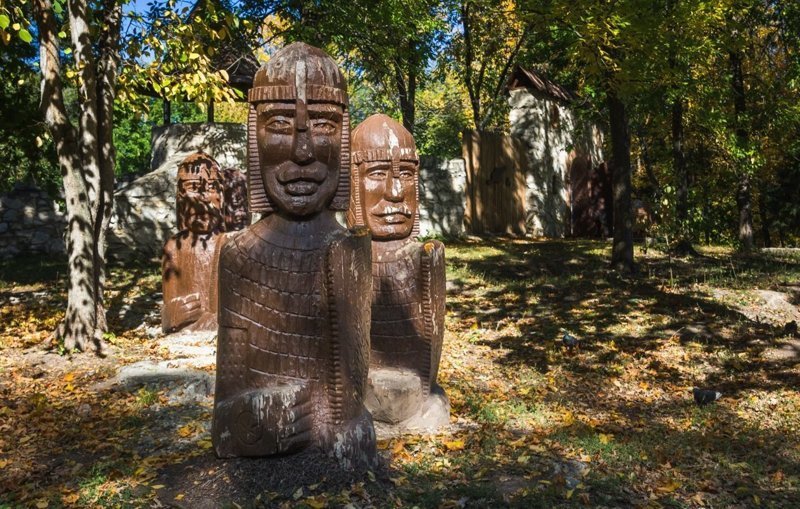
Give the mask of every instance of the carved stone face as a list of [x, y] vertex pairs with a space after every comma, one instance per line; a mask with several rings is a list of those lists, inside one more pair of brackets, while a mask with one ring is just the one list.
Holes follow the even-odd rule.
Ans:
[[[340, 209], [346, 206], [349, 188], [349, 125], [347, 111], [347, 87], [343, 76], [332, 58], [319, 49], [303, 43], [294, 43], [277, 52], [254, 76], [253, 88], [249, 92], [249, 100], [254, 108], [254, 118], [249, 125], [255, 133], [254, 141], [258, 148], [258, 172], [261, 182], [255, 182], [251, 189], [251, 199], [263, 192], [266, 196], [263, 210], [273, 210], [299, 218], [312, 216], [327, 208]], [[253, 210], [259, 210], [254, 202]]]
[[201, 153], [189, 155], [179, 166], [177, 182], [177, 206], [178, 222], [180, 230], [188, 230], [194, 233], [202, 234], [223, 230], [222, 204], [223, 200], [223, 190], [221, 177], [217, 164], [208, 155]]
[[308, 104], [299, 100], [295, 103], [283, 102], [260, 103], [257, 108], [257, 139], [261, 164], [261, 173], [267, 194], [278, 210], [293, 216], [303, 217], [313, 215], [325, 209], [331, 201], [337, 189], [340, 167], [343, 109], [340, 105], [321, 103]]
[[415, 180], [418, 168], [416, 163], [409, 161], [375, 161], [362, 163], [359, 173], [361, 177], [361, 186], [363, 201], [362, 207], [367, 226], [372, 233], [373, 238], [390, 240], [408, 237], [412, 232], [417, 205], [416, 187]]
[[367, 226], [372, 234], [373, 240], [392, 240], [405, 238], [410, 236], [414, 227], [418, 204], [418, 183], [419, 165], [413, 139], [408, 131], [401, 125], [386, 115], [373, 115], [364, 121], [353, 133], [353, 151], [358, 181], [354, 183], [358, 199], [354, 202], [356, 222]]

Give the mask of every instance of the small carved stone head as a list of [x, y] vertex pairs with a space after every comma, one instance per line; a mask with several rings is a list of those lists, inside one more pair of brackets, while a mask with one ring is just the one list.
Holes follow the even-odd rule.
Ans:
[[348, 226], [368, 226], [374, 241], [396, 240], [419, 234], [418, 204], [419, 184], [419, 160], [412, 135], [402, 125], [386, 115], [378, 114], [369, 117], [354, 130], [351, 174], [353, 194], [348, 215]]
[[349, 127], [347, 87], [344, 77], [333, 59], [321, 50], [303, 43], [295, 43], [281, 49], [255, 74], [253, 88], [248, 92], [251, 106], [248, 124], [248, 150], [251, 211], [258, 212], [278, 211], [296, 217], [306, 217], [318, 213], [327, 207], [334, 210], [346, 210], [349, 200]]
[[224, 230], [224, 223], [222, 215], [223, 193], [222, 177], [217, 163], [208, 155], [202, 152], [198, 152], [190, 155], [179, 164], [177, 178], [177, 194], [176, 198], [178, 227], [181, 231], [186, 230], [199, 234], [209, 233]]

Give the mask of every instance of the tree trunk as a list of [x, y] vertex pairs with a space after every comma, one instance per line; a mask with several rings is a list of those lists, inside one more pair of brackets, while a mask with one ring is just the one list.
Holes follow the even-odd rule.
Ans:
[[677, 236], [676, 243], [672, 250], [679, 255], [698, 255], [692, 245], [689, 223], [689, 178], [684, 149], [684, 135], [683, 116], [684, 108], [682, 99], [676, 98], [672, 106], [672, 150], [676, 187], [676, 208]]
[[[746, 152], [749, 148], [749, 132], [745, 124], [746, 106], [744, 82], [741, 53], [732, 50], [729, 54], [732, 76], [732, 84], [734, 103], [734, 123], [738, 149]], [[741, 249], [747, 252], [753, 248], [753, 225], [751, 205], [751, 182], [750, 167], [738, 156], [739, 169], [739, 181], [736, 196], [736, 200], [739, 213], [739, 229], [738, 233]]]
[[632, 187], [631, 180], [630, 142], [628, 119], [625, 106], [614, 90], [607, 90], [607, 105], [609, 112], [610, 131], [612, 148], [613, 224], [614, 225], [611, 264], [614, 269], [623, 272], [630, 273], [634, 272], [632, 225], [631, 198]]
[[114, 178], [113, 105], [118, 63], [121, 7], [115, 0], [103, 0], [100, 8], [102, 28], [99, 32], [99, 40], [92, 44], [90, 22], [96, 18], [85, 0], [71, 0], [68, 4], [68, 15], [75, 58], [80, 74], [78, 128], [74, 126], [68, 116], [63, 97], [63, 84], [60, 79], [60, 66], [56, 19], [53, 12], [51, 0], [35, 0], [35, 13], [39, 31], [42, 92], [41, 108], [47, 125], [53, 136], [63, 176], [67, 215], [68, 295], [65, 317], [54, 333], [63, 342], [65, 349], [86, 351], [91, 343], [100, 354], [104, 346], [102, 335], [107, 330], [104, 303], [106, 233], [111, 216]]
[[398, 92], [403, 125], [412, 135], [414, 134], [415, 122], [415, 110], [416, 76], [417, 72], [415, 63], [412, 59], [408, 64], [409, 65], [407, 82], [400, 62], [396, 61], [394, 65], [395, 75], [395, 80]]

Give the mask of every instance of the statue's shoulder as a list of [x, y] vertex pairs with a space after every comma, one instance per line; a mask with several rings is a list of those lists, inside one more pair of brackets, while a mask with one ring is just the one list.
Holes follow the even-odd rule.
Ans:
[[367, 227], [354, 227], [352, 228], [343, 228], [335, 230], [331, 233], [329, 244], [333, 248], [360, 250], [367, 249], [367, 253], [371, 244], [371, 235]]
[[250, 257], [250, 252], [255, 244], [257, 244], [258, 237], [248, 228], [240, 231], [226, 233], [218, 240], [222, 245], [220, 251], [220, 267], [232, 270], [245, 263]]
[[173, 255], [187, 242], [189, 242], [189, 231], [179, 231], [167, 239], [163, 247], [163, 253], [167, 255]]
[[418, 242], [420, 247], [420, 251], [423, 255], [435, 258], [444, 257], [445, 248], [444, 244], [438, 240], [433, 239], [431, 240], [427, 240], [423, 242]]

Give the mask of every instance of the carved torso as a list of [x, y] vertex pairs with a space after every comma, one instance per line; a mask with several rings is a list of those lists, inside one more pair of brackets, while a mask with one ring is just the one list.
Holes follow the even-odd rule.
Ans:
[[[221, 233], [198, 234], [188, 231], [182, 231], [169, 239], [165, 245], [162, 266], [162, 281], [164, 300], [166, 311], [162, 318], [162, 324], [165, 331], [179, 329], [190, 323], [190, 329], [212, 329], [217, 327], [213, 315], [216, 315], [216, 265], [218, 253], [218, 244]], [[178, 299], [197, 298], [199, 302], [199, 309], [196, 314], [186, 313], [186, 307], [177, 303]]]
[[[325, 446], [336, 440], [333, 427], [351, 421], [364, 413], [362, 400], [368, 366], [369, 340], [368, 336], [370, 267], [368, 235], [355, 236], [337, 225], [333, 216], [324, 228], [309, 228], [305, 234], [297, 230], [298, 224], [282, 222], [272, 215], [228, 239], [221, 253], [219, 280], [220, 305], [217, 368], [216, 405], [230, 405], [216, 414], [221, 455], [259, 455], [290, 451], [314, 443]], [[229, 429], [234, 442], [229, 442], [225, 431]], [[250, 417], [238, 417], [243, 412]]]
[[371, 366], [394, 366], [423, 371], [426, 358], [429, 358], [427, 343], [423, 338], [425, 334], [425, 319], [423, 310], [420, 265], [420, 243], [408, 241], [398, 249], [387, 250], [381, 248], [379, 243], [374, 243], [373, 264], [373, 292], [371, 330]]
[[[232, 238], [222, 257], [220, 275], [224, 297], [220, 326], [247, 330], [247, 347], [241, 352], [245, 356], [233, 370], [239, 372], [240, 382], [248, 387], [272, 385], [294, 379], [323, 381], [328, 350], [324, 340], [329, 334], [325, 300], [323, 296], [324, 261], [327, 245], [322, 243], [318, 237], [289, 237], [278, 231], [270, 230], [260, 225]], [[226, 390], [236, 390], [228, 384], [239, 385], [236, 381], [223, 379]]]

